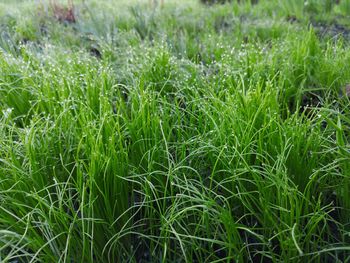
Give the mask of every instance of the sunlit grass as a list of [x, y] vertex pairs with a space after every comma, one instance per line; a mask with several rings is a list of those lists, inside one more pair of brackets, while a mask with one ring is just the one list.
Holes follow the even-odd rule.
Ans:
[[[38, 14], [37, 4], [29, 1], [22, 5], [2, 2], [8, 9], [0, 14], [0, 35], [0, 262], [345, 262], [349, 260], [350, 176], [349, 155], [349, 99], [339, 91], [350, 81], [350, 54], [345, 24], [342, 38], [326, 34], [310, 22], [318, 19], [310, 7], [300, 6], [297, 2], [263, 1], [253, 6], [248, 2], [209, 6], [200, 5], [197, 1], [167, 2], [163, 8], [152, 9], [144, 2], [106, 1], [102, 3], [95, 1], [77, 2], [77, 24], [59, 23], [48, 13]], [[334, 8], [311, 0], [317, 10], [328, 8], [327, 19], [345, 18], [346, 0]]]

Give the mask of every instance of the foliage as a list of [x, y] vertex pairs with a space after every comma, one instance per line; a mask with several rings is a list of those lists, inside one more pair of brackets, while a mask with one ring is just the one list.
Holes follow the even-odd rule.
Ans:
[[[90, 1], [75, 4], [76, 23], [60, 23], [51, 15], [38, 15], [38, 6], [28, 1], [18, 5], [10, 1], [2, 4], [9, 11], [0, 18], [0, 262], [349, 262], [350, 185], [349, 146], [350, 109], [349, 99], [342, 90], [350, 81], [350, 52], [346, 21], [346, 0], [332, 7], [322, 21], [310, 8], [296, 4], [301, 1], [260, 0], [256, 5], [246, 2], [206, 6], [197, 1], [166, 2], [163, 8], [156, 8], [134, 1]], [[313, 1], [317, 10], [325, 7], [323, 2]], [[325, 31], [326, 24], [339, 31]]]

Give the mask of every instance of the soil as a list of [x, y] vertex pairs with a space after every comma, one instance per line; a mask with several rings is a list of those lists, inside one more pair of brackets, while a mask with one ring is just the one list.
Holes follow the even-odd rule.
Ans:
[[324, 22], [310, 22], [314, 29], [315, 28], [317, 32], [321, 37], [325, 37], [329, 36], [335, 39], [339, 39], [337, 38], [342, 37], [346, 40], [350, 41], [350, 28], [346, 27], [346, 26], [336, 22], [329, 24], [328, 24]]

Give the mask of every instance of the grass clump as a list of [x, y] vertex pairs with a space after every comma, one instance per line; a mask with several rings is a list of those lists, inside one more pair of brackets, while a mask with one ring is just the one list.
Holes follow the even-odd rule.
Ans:
[[38, 6], [28, 0], [19, 5], [10, 2], [1, 4], [9, 8], [0, 18], [0, 83], [0, 262], [304, 262], [345, 262], [349, 261], [349, 136], [349, 98], [342, 90], [350, 81], [349, 71], [350, 53], [345, 23], [337, 37], [321, 28], [319, 23], [327, 22], [330, 28], [337, 28], [345, 17], [346, 2], [329, 6], [327, 1], [310, 3], [318, 10], [328, 8], [326, 21], [320, 21], [311, 7], [299, 6], [297, 0], [283, 4], [279, 1], [259, 1], [255, 5], [244, 1], [205, 6], [198, 1], [182, 1], [165, 4], [163, 8], [151, 7], [136, 1], [126, 3], [104, 0], [99, 9], [97, 1], [90, 0], [83, 4], [75, 3], [76, 23], [59, 23], [53, 16], [35, 16]]

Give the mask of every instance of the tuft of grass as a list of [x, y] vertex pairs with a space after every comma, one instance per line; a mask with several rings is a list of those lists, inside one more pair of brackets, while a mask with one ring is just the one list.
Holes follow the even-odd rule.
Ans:
[[[2, 1], [0, 15], [0, 130], [0, 262], [294, 262], [347, 262], [349, 258], [349, 126], [349, 98], [340, 92], [350, 81], [349, 69], [350, 55], [345, 18], [346, 0], [335, 6], [328, 1], [309, 1], [307, 6], [299, 1], [261, 0], [254, 5], [249, 1], [234, 1], [220, 5], [203, 5], [198, 1], [166, 2], [161, 10], [137, 1], [89, 1], [75, 4], [76, 23], [61, 23], [47, 16], [37, 16], [38, 6], [30, 1], [18, 3]], [[335, 38], [322, 29], [325, 24], [344, 35]], [[327, 11], [325, 16], [317, 17], [319, 10]]]

